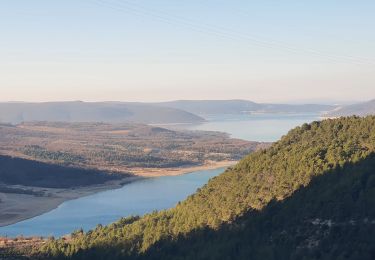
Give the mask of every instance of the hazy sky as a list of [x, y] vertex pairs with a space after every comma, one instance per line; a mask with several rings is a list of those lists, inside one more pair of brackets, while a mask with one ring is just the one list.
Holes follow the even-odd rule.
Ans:
[[143, 101], [182, 99], [231, 99], [238, 98], [264, 102], [282, 102], [364, 100], [375, 98], [375, 1], [331, 0], [260, 1], [242, 0], [140, 0], [136, 1], [116, 0], [1, 0], [0, 5], [0, 101], [102, 100]]

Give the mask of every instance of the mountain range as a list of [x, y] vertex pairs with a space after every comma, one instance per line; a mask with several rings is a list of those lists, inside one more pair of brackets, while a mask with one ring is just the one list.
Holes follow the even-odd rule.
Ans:
[[55, 102], [33, 103], [20, 102], [0, 103], [0, 122], [5, 123], [17, 124], [23, 122], [34, 121], [75, 122], [95, 122], [118, 123], [130, 122], [152, 124], [193, 123], [205, 122], [204, 115], [237, 114], [260, 113], [300, 113], [313, 112], [317, 113], [334, 109], [334, 106], [324, 105], [293, 105], [271, 104], [259, 104], [254, 102], [243, 100], [223, 100], [187, 101], [176, 101], [157, 103], [115, 102], [84, 102], [80, 101], [70, 102]]
[[375, 114], [375, 100], [346, 106], [342, 106], [315, 104], [281, 104], [259, 103], [246, 100], [178, 100], [176, 101], [153, 103], [127, 102], [84, 102], [80, 101], [68, 102], [54, 102], [34, 103], [18, 102], [0, 103], [0, 123], [7, 123], [16, 124], [29, 121], [82, 122], [128, 123], [127, 122], [151, 124], [172, 124], [199, 123], [204, 122], [206, 117], [210, 115], [240, 115], [266, 113], [313, 113], [328, 117], [333, 117], [355, 115], [363, 116], [373, 114]]
[[158, 103], [158, 105], [180, 109], [194, 114], [201, 115], [237, 114], [262, 113], [321, 113], [321, 112], [333, 110], [336, 107], [331, 105], [307, 104], [296, 105], [286, 104], [278, 104], [256, 103], [251, 101], [245, 100], [177, 100], [179, 101], [174, 101]]
[[35, 103], [0, 103], [0, 122], [10, 123], [15, 124], [29, 121], [88, 122], [95, 122], [118, 123], [131, 122], [151, 124], [186, 123], [198, 123], [204, 121], [204, 119], [196, 115], [176, 108], [164, 107], [143, 103], [117, 102], [85, 102], [77, 101], [75, 102], [57, 102]]

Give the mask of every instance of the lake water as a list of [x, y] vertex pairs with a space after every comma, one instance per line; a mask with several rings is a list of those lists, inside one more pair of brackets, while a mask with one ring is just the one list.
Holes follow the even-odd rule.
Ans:
[[[8, 236], [12, 237], [22, 234], [26, 236], [38, 235], [43, 236], [59, 236], [67, 234], [81, 227], [85, 230], [93, 228], [99, 223], [104, 225], [115, 221], [124, 216], [140, 215], [157, 210], [173, 207], [179, 201], [184, 199], [206, 183], [211, 178], [223, 172], [224, 168], [214, 170], [198, 171], [184, 175], [146, 179], [128, 184], [119, 189], [102, 192], [62, 203], [58, 208], [36, 217], [15, 224], [0, 228], [0, 236]], [[280, 115], [257, 115], [206, 117], [209, 121], [198, 125], [184, 125], [183, 128], [193, 130], [210, 130], [227, 132], [233, 137], [256, 141], [275, 141], [294, 127], [301, 124], [319, 119], [317, 114], [296, 114]]]
[[193, 130], [222, 131], [231, 134], [231, 137], [252, 141], [260, 141], [273, 142], [278, 140], [283, 135], [287, 134], [289, 130], [295, 127], [315, 120], [319, 120], [319, 115], [310, 113], [311, 114], [264, 114], [242, 115], [238, 115], [204, 116], [207, 122], [200, 124], [179, 126], [179, 128], [183, 128]]
[[124, 216], [136, 215], [140, 215], [157, 210], [173, 207], [179, 201], [185, 199], [188, 195], [192, 194], [200, 187], [207, 183], [209, 179], [223, 172], [224, 168], [214, 170], [198, 171], [188, 174], [183, 175], [153, 178], [137, 181], [126, 185], [119, 189], [106, 191], [64, 202], [57, 208], [51, 211], [36, 217], [11, 225], [0, 228], [0, 236], [6, 236], [13, 237], [22, 234], [28, 236], [36, 235], [43, 236], [48, 236], [50, 235], [59, 236], [67, 234], [81, 227], [85, 230], [93, 228], [99, 223], [105, 225], [113, 222]]

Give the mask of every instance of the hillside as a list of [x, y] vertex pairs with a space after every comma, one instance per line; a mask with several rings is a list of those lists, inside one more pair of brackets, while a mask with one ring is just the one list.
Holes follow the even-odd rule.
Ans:
[[0, 122], [16, 124], [29, 121], [53, 121], [76, 122], [97, 122], [120, 123], [126, 122], [149, 123], [157, 124], [178, 123], [196, 123], [204, 121], [204, 119], [188, 112], [173, 108], [156, 106], [150, 104], [140, 103], [103, 102], [78, 102], [57, 102], [35, 103], [0, 103]]
[[157, 105], [179, 109], [193, 113], [199, 115], [209, 115], [232, 114], [257, 113], [320, 113], [324, 111], [330, 111], [336, 107], [328, 105], [306, 104], [298, 105], [280, 104], [276, 104], [256, 103], [251, 101], [245, 100], [177, 100], [179, 101], [174, 101], [158, 103]]
[[29, 160], [0, 155], [0, 192], [9, 192], [11, 189], [5, 190], [3, 184], [7, 184], [4, 186], [9, 188], [9, 185], [14, 185], [33, 186], [51, 188], [62, 188], [86, 186], [105, 183], [107, 181], [117, 179], [128, 176], [129, 175], [120, 175], [91, 169], [87, 169], [63, 166], [49, 163], [38, 162], [33, 160]]
[[99, 225], [96, 229], [86, 233], [76, 232], [68, 239], [50, 240], [39, 249], [34, 249], [34, 256], [51, 258], [64, 256], [75, 259], [143, 259], [247, 259], [251, 256], [255, 259], [373, 259], [375, 255], [374, 227], [375, 211], [375, 117], [350, 117], [307, 124], [292, 130], [280, 140], [267, 149], [251, 154], [221, 175], [212, 179], [209, 183], [174, 208], [149, 214], [142, 217], [132, 217], [126, 218], [106, 227]]
[[[59, 165], [54, 163], [49, 163], [26, 159], [0, 155], [0, 227], [18, 222], [39, 215], [55, 208], [64, 201], [95, 193], [104, 190], [114, 188], [118, 188], [135, 178], [128, 174], [119, 174], [114, 172]], [[1, 247], [1, 238], [0, 240], [0, 249]]]
[[359, 116], [374, 115], [375, 113], [375, 99], [370, 101], [356, 104], [344, 106], [338, 108], [324, 115], [327, 117], [331, 117], [348, 116], [355, 115]]

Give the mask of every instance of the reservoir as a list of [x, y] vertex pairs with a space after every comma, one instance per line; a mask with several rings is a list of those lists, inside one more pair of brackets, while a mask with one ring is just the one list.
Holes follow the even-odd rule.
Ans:
[[[0, 228], [0, 236], [14, 237], [19, 235], [30, 236], [62, 236], [82, 227], [86, 231], [93, 228], [98, 224], [106, 225], [115, 221], [122, 217], [133, 215], [142, 215], [157, 210], [166, 209], [172, 207], [193, 193], [200, 187], [207, 183], [209, 179], [222, 173], [226, 169], [219, 169], [198, 171], [178, 176], [170, 176], [145, 179], [128, 184], [118, 189], [100, 192], [92, 195], [65, 202], [55, 209], [39, 216]], [[260, 114], [256, 115], [207, 117], [207, 122], [197, 125], [186, 125], [177, 127], [192, 130], [205, 130], [226, 132], [235, 138], [257, 141], [276, 141], [293, 127], [319, 119], [317, 114], [289, 114], [285, 115], [275, 114]]]
[[225, 169], [221, 168], [216, 170], [197, 171], [192, 173], [176, 176], [169, 176], [145, 179], [133, 182], [126, 185], [119, 189], [110, 190], [101, 192], [88, 196], [64, 202], [57, 208], [42, 215], [7, 226], [0, 228], [0, 236], [5, 236], [14, 237], [19, 235], [30, 236], [62, 236], [82, 227], [86, 231], [94, 227], [98, 224], [106, 225], [115, 221], [124, 216], [137, 215], [142, 215], [146, 213], [172, 207], [177, 203], [196, 191], [196, 189], [204, 185], [209, 179], [222, 173]]

